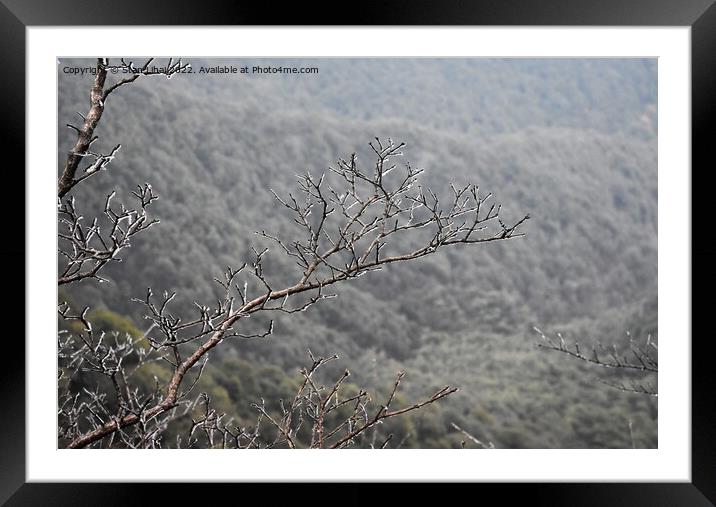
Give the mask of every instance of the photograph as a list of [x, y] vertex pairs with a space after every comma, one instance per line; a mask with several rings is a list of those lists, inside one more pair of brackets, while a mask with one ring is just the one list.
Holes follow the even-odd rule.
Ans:
[[57, 58], [57, 449], [452, 449], [457, 453], [477, 449], [658, 449], [658, 57], [325, 57], [321, 58], [141, 56]]

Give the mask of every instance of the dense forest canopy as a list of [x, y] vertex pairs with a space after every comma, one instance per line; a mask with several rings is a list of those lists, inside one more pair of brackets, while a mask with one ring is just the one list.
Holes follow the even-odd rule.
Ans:
[[[238, 418], [249, 417], [250, 403], [261, 397], [278, 399], [293, 384], [297, 368], [305, 363], [307, 348], [320, 355], [338, 354], [343, 362], [331, 374], [350, 366], [356, 383], [373, 387], [389, 385], [398, 368], [407, 371], [406, 395], [446, 384], [460, 386], [460, 392], [391, 430], [403, 434], [405, 447], [454, 447], [462, 439], [450, 422], [500, 447], [653, 447], [657, 446], [656, 399], [609, 390], [582, 364], [536, 350], [534, 325], [586, 343], [619, 343], [627, 330], [634, 336], [657, 335], [657, 65], [654, 59], [405, 59], [195, 60], [192, 65], [315, 65], [318, 74], [178, 74], [171, 78], [141, 79], [111, 96], [98, 131], [98, 149], [110, 150], [117, 143], [123, 144], [111, 168], [75, 192], [83, 211], [94, 216], [108, 193], [117, 189], [119, 200], [140, 183], [149, 182], [160, 197], [152, 212], [162, 223], [138, 239], [103, 274], [112, 284], [80, 283], [61, 293], [76, 306], [93, 305], [96, 320], [109, 328], [143, 334], [143, 308], [130, 301], [150, 288], [178, 292], [177, 303], [189, 312], [194, 301], [211, 302], [218, 292], [213, 279], [227, 265], [237, 265], [250, 256], [251, 247], [273, 246], [254, 232], [264, 230], [289, 238], [297, 232], [269, 190], [284, 194], [296, 188], [296, 175], [307, 170], [317, 174], [355, 151], [366, 164], [372, 159], [367, 142], [377, 136], [407, 143], [407, 161], [425, 170], [425, 183], [438, 190], [473, 181], [501, 202], [506, 220], [532, 216], [523, 239], [450, 250], [349, 282], [339, 289], [339, 297], [314, 306], [307, 312], [276, 318], [274, 335], [264, 341], [232, 342], [213, 353], [201, 385], [223, 410]], [[66, 125], [78, 111], [85, 111], [92, 77], [63, 73], [64, 65], [92, 65], [89, 60], [62, 60], [59, 66], [58, 172], [75, 135]], [[269, 276], [281, 281], [296, 272], [291, 260], [272, 250], [265, 267]]]

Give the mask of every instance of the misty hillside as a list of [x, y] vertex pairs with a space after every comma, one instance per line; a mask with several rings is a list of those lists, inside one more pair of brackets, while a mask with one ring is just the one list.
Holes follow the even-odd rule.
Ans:
[[[406, 369], [406, 397], [421, 395], [439, 385], [458, 385], [462, 391], [414, 420], [412, 447], [456, 445], [447, 435], [452, 421], [500, 447], [631, 447], [627, 420], [633, 420], [634, 441], [640, 448], [657, 446], [656, 400], [611, 389], [597, 382], [597, 373], [560, 355], [537, 349], [535, 327], [583, 342], [620, 342], [626, 332], [657, 337], [657, 185], [656, 60], [319, 60], [302, 60], [300, 64], [320, 67], [318, 75], [177, 75], [171, 78], [142, 78], [110, 95], [94, 148], [107, 152], [118, 142], [123, 146], [111, 168], [74, 192], [80, 209], [92, 217], [102, 208], [106, 195], [116, 188], [120, 200], [139, 184], [149, 181], [160, 197], [152, 212], [162, 223], [143, 235], [104, 274], [112, 285], [81, 282], [66, 292], [75, 304], [109, 309], [143, 327], [142, 308], [129, 299], [143, 296], [147, 288], [178, 291], [177, 304], [189, 316], [194, 301], [211, 303], [218, 291], [213, 279], [228, 265], [238, 266], [250, 256], [251, 247], [274, 246], [253, 233], [262, 229], [290, 240], [298, 231], [278, 206], [269, 189], [283, 195], [296, 189], [296, 175], [307, 170], [317, 175], [354, 151], [366, 169], [374, 162], [367, 143], [378, 135], [407, 143], [404, 160], [425, 170], [423, 183], [440, 194], [454, 184], [476, 183], [502, 204], [503, 221], [515, 220], [529, 213], [525, 237], [504, 242], [447, 249], [417, 261], [395, 265], [335, 288], [339, 296], [298, 314], [277, 317], [274, 335], [262, 342], [228, 342], [213, 353], [206, 389], [221, 390], [226, 409], [241, 417], [249, 403], [264, 393], [227, 385], [234, 369], [264, 367], [292, 374], [307, 361], [306, 348], [323, 355], [338, 353], [354, 374], [353, 382], [385, 387], [398, 369]], [[64, 125], [86, 110], [91, 79], [59, 73], [59, 169], [75, 134]], [[293, 264], [273, 247], [265, 269], [278, 283], [300, 275]], [[238, 66], [258, 63], [234, 61]]]

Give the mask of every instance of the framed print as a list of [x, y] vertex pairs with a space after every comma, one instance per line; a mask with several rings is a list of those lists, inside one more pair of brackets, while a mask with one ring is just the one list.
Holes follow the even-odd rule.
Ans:
[[[170, 10], [109, 5], [102, 13], [77, 1], [40, 7], [9, 2], [2, 12], [6, 79], [2, 81], [9, 153], [25, 148], [25, 235], [11, 205], [7, 217], [6, 266], [25, 254], [25, 347], [10, 342], [3, 399], [11, 414], [3, 420], [4, 498], [12, 505], [40, 502], [71, 505], [80, 493], [89, 503], [127, 503], [138, 482], [468, 482], [479, 488], [523, 493], [543, 505], [709, 505], [715, 497], [710, 341], [692, 333], [692, 309], [706, 300], [692, 296], [692, 267], [697, 259], [703, 287], [710, 281], [709, 246], [703, 245], [705, 213], [692, 213], [693, 192], [691, 164], [705, 165], [715, 71], [711, 56], [716, 10], [707, 0], [681, 6], [583, 2], [539, 6], [508, 2], [496, 9], [488, 3], [368, 7], [346, 23], [292, 9], [278, 13], [208, 2], [201, 9], [175, 4]], [[695, 230], [703, 244], [692, 251]]]

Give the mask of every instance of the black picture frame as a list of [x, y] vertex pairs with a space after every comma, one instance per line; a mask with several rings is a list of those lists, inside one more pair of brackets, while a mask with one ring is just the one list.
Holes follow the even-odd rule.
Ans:
[[[216, 0], [160, 2], [139, 1], [69, 0], [40, 1], [0, 0], [0, 97], [3, 154], [24, 154], [25, 141], [25, 30], [28, 26], [99, 25], [424, 25], [691, 26], [692, 131], [692, 271], [697, 268], [699, 276], [692, 282], [692, 331], [697, 322], [704, 323], [706, 306], [712, 302], [705, 291], [716, 283], [716, 269], [712, 261], [716, 248], [708, 239], [710, 212], [693, 208], [698, 200], [705, 206], [708, 188], [704, 175], [715, 166], [710, 132], [716, 132], [716, 19], [714, 0], [534, 0], [428, 1], [424, 0], [356, 3], [349, 15], [342, 9], [299, 3], [281, 5]], [[716, 379], [711, 335], [692, 333], [692, 483], [484, 484], [473, 485], [477, 494], [496, 493], [508, 504], [518, 495], [531, 504], [557, 506], [708, 506], [716, 502], [716, 400], [712, 388]], [[145, 504], [136, 498], [146, 498], [148, 485], [25, 483], [25, 346], [18, 336], [25, 334], [23, 320], [5, 314], [8, 330], [1, 351], [7, 359], [0, 370], [2, 405], [0, 422], [0, 502], [9, 505], [92, 505]], [[14, 189], [8, 193], [20, 199], [23, 210], [26, 187], [22, 159], [11, 165], [4, 157], [3, 179]], [[1, 266], [15, 266], [25, 255], [22, 240], [0, 243]], [[204, 488], [172, 484], [171, 501], [205, 497]], [[25, 280], [20, 281], [20, 271], [11, 269], [6, 278], [18, 277], [6, 292], [15, 299], [25, 292]], [[14, 238], [25, 238], [25, 223], [15, 220], [6, 225]], [[30, 307], [25, 306], [25, 319], [30, 318]], [[701, 185], [693, 185], [696, 174]], [[25, 263], [25, 272], [34, 268]], [[689, 340], [689, 336], [669, 338]]]

